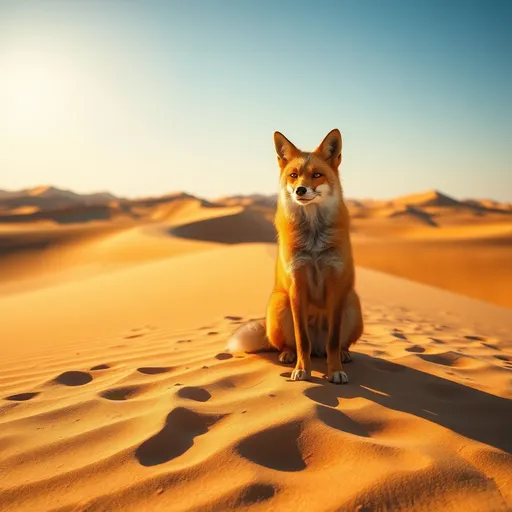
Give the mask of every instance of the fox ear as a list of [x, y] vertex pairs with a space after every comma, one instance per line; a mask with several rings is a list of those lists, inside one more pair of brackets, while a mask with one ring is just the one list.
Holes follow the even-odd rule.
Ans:
[[277, 155], [278, 159], [279, 166], [282, 168], [287, 165], [287, 163], [300, 153], [300, 152], [292, 142], [291, 142], [283, 135], [279, 132], [277, 130], [274, 134], [274, 142]]
[[337, 169], [340, 164], [342, 159], [341, 155], [342, 149], [342, 137], [340, 131], [337, 129], [332, 129], [323, 140], [314, 153], [329, 163], [333, 168]]

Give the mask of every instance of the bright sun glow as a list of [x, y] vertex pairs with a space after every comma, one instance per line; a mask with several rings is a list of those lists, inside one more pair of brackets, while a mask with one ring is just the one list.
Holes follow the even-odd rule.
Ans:
[[2, 114], [8, 130], [12, 134], [29, 133], [34, 130], [39, 131], [43, 128], [48, 128], [57, 123], [65, 122], [80, 103], [81, 89], [80, 84], [72, 67], [65, 59], [59, 59], [50, 55], [33, 52], [20, 52], [0, 56], [0, 66], [4, 79], [0, 84], [0, 103]]

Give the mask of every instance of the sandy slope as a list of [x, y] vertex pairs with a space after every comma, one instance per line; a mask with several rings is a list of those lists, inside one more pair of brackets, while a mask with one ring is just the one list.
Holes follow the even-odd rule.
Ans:
[[60, 225], [49, 222], [44, 223], [0, 224], [0, 295], [69, 282], [106, 273], [135, 264], [161, 259], [185, 253], [208, 249], [217, 244], [192, 242], [184, 238], [169, 237], [175, 228], [195, 222], [208, 222], [215, 218], [239, 213], [240, 208], [205, 208], [199, 200], [186, 198], [167, 203], [159, 204], [151, 208], [138, 207], [136, 213], [142, 215], [140, 220], [122, 218], [107, 222], [99, 222], [91, 219], [87, 222]]
[[463, 230], [459, 229], [452, 233], [447, 229], [434, 236], [429, 231], [418, 230], [403, 237], [371, 237], [354, 235], [353, 240], [355, 258], [359, 265], [428, 284], [487, 301], [502, 306], [512, 308], [512, 231], [501, 233], [498, 228], [491, 236], [487, 232], [479, 233], [478, 229], [471, 229], [471, 236], [463, 237]]
[[[42, 285], [36, 272], [0, 296], [0, 510], [132, 510], [223, 511], [242, 506], [252, 510], [383, 510], [504, 511], [512, 508], [512, 316], [509, 310], [370, 270], [358, 269], [358, 284], [365, 311], [366, 331], [347, 370], [350, 381], [347, 386], [334, 386], [323, 379], [325, 361], [315, 360], [312, 383], [289, 382], [290, 368], [278, 365], [275, 354], [255, 355], [225, 353], [227, 336], [244, 320], [263, 315], [273, 278], [275, 246], [265, 242], [268, 229], [253, 216], [238, 209], [205, 211], [189, 204], [180, 225], [162, 211], [158, 218], [163, 224], [132, 228], [71, 245], [79, 252], [95, 253], [98, 262], [114, 258], [125, 262], [93, 274], [57, 278]], [[232, 230], [223, 244], [203, 240], [206, 233], [225, 234], [226, 225]], [[69, 270], [77, 266], [61, 251], [61, 266]]]

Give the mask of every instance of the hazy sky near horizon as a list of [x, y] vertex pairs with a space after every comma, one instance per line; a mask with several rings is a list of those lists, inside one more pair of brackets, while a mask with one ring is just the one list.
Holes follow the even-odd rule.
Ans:
[[300, 148], [313, 150], [334, 126], [342, 131], [344, 147], [341, 174], [347, 197], [387, 197], [434, 188], [457, 197], [486, 197], [512, 201], [512, 1], [354, 1], [188, 0], [184, 1], [120, 0], [1, 0], [0, 5], [0, 189], [15, 189], [47, 184], [82, 192], [106, 190], [129, 198], [182, 190], [207, 198], [239, 193], [272, 193], [277, 191], [278, 170], [273, 145], [273, 132], [278, 129]]

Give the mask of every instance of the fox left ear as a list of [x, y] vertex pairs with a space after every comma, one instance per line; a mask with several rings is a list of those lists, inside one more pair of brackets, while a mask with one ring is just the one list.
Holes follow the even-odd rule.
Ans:
[[337, 128], [330, 131], [317, 148], [314, 153], [326, 161], [336, 170], [340, 164], [342, 159], [341, 155], [342, 149], [342, 137], [340, 132]]

